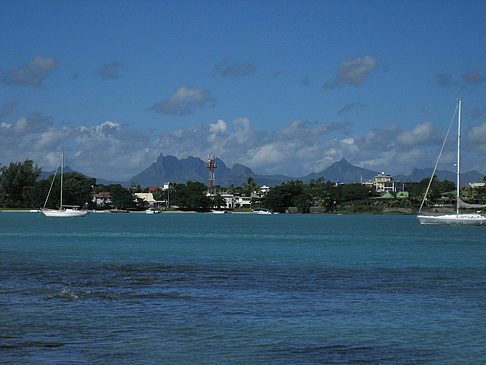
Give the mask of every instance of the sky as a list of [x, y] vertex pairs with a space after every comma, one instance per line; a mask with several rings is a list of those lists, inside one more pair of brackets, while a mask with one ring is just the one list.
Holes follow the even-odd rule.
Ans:
[[[62, 150], [68, 166], [89, 176], [116, 181], [126, 181], [149, 166], [160, 154], [207, 159], [208, 154], [214, 154], [228, 165], [243, 164], [259, 174], [281, 174], [296, 177], [319, 171], [344, 158], [354, 165], [391, 174], [409, 174], [413, 168], [433, 167], [459, 98], [463, 99], [462, 130], [462, 164], [464, 171], [475, 170], [486, 174], [486, 1], [398, 1], [312, 1], [265, 0], [229, 1], [38, 1], [0, 1], [0, 164], [5, 165], [30, 159], [47, 171], [55, 169]], [[449, 141], [438, 168], [454, 170], [455, 141]]]

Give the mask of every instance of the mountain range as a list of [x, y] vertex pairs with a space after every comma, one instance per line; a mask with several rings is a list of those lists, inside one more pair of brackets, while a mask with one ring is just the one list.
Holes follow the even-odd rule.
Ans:
[[[293, 177], [282, 175], [260, 175], [255, 173], [249, 168], [240, 164], [234, 164], [232, 168], [228, 168], [222, 160], [215, 158], [218, 165], [215, 171], [216, 184], [223, 186], [235, 185], [240, 186], [248, 181], [251, 176], [257, 184], [262, 185], [274, 186], [289, 180], [301, 180], [305, 183], [320, 177], [333, 182], [340, 180], [345, 183], [361, 182], [372, 180], [379, 172], [362, 168], [351, 164], [344, 159], [334, 163], [320, 172], [308, 174], [302, 177]], [[129, 182], [139, 184], [143, 186], [159, 186], [166, 182], [186, 183], [188, 180], [206, 183], [210, 177], [204, 161], [198, 158], [190, 157], [182, 159], [169, 155], [165, 156], [161, 155], [149, 167], [133, 177]], [[393, 177], [395, 181], [418, 181], [431, 176], [432, 168], [419, 169], [415, 168], [410, 175], [398, 175]], [[461, 174], [461, 185], [466, 185], [472, 182], [481, 182], [484, 175], [474, 170]], [[440, 180], [447, 180], [455, 182], [456, 178], [455, 172], [444, 170], [437, 170], [436, 174]]]
[[[334, 163], [322, 171], [299, 177], [293, 177], [282, 175], [261, 175], [254, 173], [252, 169], [240, 164], [235, 164], [229, 169], [221, 159], [215, 158], [218, 165], [215, 171], [216, 183], [221, 186], [240, 186], [247, 182], [250, 177], [259, 185], [274, 186], [290, 180], [300, 180], [306, 183], [313, 179], [323, 178], [333, 182], [340, 181], [347, 183], [362, 182], [372, 180], [379, 172], [352, 165], [344, 159]], [[128, 182], [112, 181], [97, 179], [97, 184], [120, 184], [128, 187], [131, 183], [139, 184], [144, 187], [151, 186], [160, 186], [166, 182], [184, 183], [190, 180], [207, 183], [209, 178], [209, 173], [204, 161], [195, 157], [189, 157], [182, 159], [169, 155], [165, 156], [161, 154], [154, 163], [138, 174], [131, 178]], [[433, 168], [427, 168], [421, 169], [415, 168], [410, 175], [397, 175], [393, 176], [394, 181], [411, 182], [417, 182], [432, 175]], [[485, 175], [475, 170], [461, 174], [461, 185], [467, 185], [473, 182], [482, 182]], [[440, 180], [456, 181], [456, 173], [448, 170], [437, 170], [436, 174]], [[55, 172], [42, 172], [41, 178], [46, 178]], [[64, 166], [64, 172], [76, 172], [68, 166]]]

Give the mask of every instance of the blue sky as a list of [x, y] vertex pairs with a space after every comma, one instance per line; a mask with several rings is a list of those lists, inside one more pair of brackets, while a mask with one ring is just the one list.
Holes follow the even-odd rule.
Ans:
[[[394, 174], [409, 174], [412, 168], [433, 166], [458, 97], [463, 98], [463, 163], [465, 170], [475, 169], [486, 174], [486, 31], [486, 1], [271, 1], [0, 1], [0, 164], [31, 159], [47, 170], [55, 168], [60, 151], [64, 149], [69, 167], [96, 177], [124, 181], [147, 167], [161, 154], [205, 159], [209, 153], [215, 154], [229, 165], [240, 162], [258, 173], [300, 176], [322, 170], [342, 158], [362, 167]], [[445, 154], [441, 168], [453, 170], [454, 150]]]

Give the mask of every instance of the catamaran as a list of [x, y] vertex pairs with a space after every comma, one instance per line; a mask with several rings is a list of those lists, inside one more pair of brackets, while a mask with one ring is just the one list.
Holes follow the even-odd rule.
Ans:
[[52, 180], [48, 194], [45, 201], [44, 206], [41, 210], [44, 215], [50, 217], [83, 217], [88, 214], [88, 210], [84, 209], [80, 210], [79, 206], [69, 205], [63, 205], [63, 180], [64, 158], [64, 153], [62, 153], [60, 163], [61, 167], [60, 180], [60, 206], [58, 210], [54, 209], [50, 209], [46, 208], [47, 203], [51, 192], [57, 171], [58, 167]]
[[419, 210], [419, 214], [417, 217], [421, 224], [436, 225], [486, 225], [486, 217], [478, 213], [459, 213], [460, 208], [485, 208], [486, 205], [470, 204], [463, 201], [460, 197], [460, 161], [461, 139], [461, 112], [462, 100], [459, 99], [456, 111], [458, 111], [458, 126], [457, 141], [456, 184], [456, 214], [432, 215], [419, 215], [422, 209], [432, 182], [441, 155], [447, 138], [448, 132], [445, 138], [437, 161]]

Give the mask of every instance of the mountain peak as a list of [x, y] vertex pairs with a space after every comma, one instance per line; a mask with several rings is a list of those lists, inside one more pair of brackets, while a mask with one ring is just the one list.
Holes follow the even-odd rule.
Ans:
[[333, 166], [335, 167], [340, 166], [354, 166], [352, 165], [344, 158], [342, 158], [342, 159], [338, 161], [333, 163], [330, 167]]

